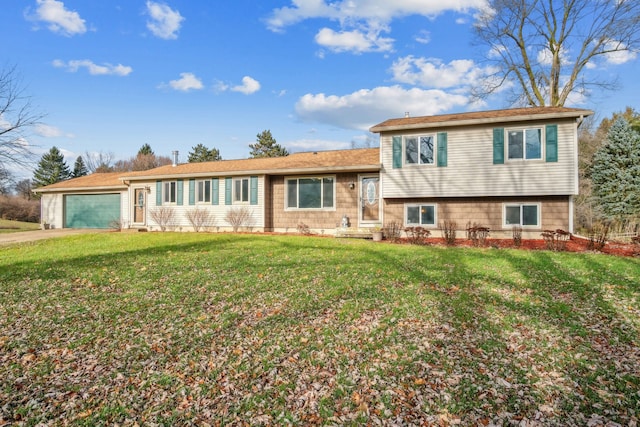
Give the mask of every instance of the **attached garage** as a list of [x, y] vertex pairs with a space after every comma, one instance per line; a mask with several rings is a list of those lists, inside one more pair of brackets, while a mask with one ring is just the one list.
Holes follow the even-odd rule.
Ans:
[[96, 194], [64, 195], [64, 228], [87, 228], [104, 229], [112, 227], [115, 222], [121, 222], [121, 193], [115, 193], [111, 194]]

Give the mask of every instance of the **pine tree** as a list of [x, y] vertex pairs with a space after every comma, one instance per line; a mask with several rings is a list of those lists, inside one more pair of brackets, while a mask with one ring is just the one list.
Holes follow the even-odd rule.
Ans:
[[71, 174], [62, 154], [55, 146], [50, 149], [50, 151], [44, 154], [38, 164], [38, 168], [34, 171], [33, 186], [36, 188], [56, 183], [70, 178]]
[[209, 149], [201, 143], [192, 148], [193, 149], [189, 153], [188, 158], [188, 162], [191, 163], [201, 162], [216, 161], [222, 160], [218, 149], [215, 148]]
[[251, 149], [250, 158], [277, 157], [288, 156], [289, 154], [287, 150], [275, 141], [270, 131], [271, 130], [266, 130], [257, 135], [257, 142], [254, 144], [248, 144]]
[[152, 149], [150, 145], [147, 143], [146, 143], [142, 145], [137, 154], [138, 156], [143, 155], [153, 155], [155, 154]]
[[613, 124], [608, 132], [605, 144], [595, 153], [590, 173], [593, 185], [593, 193], [599, 208], [606, 219], [619, 221], [623, 222], [631, 218], [640, 216], [640, 134], [634, 130], [624, 118], [618, 118]]
[[74, 168], [71, 174], [71, 178], [75, 178], [88, 175], [88, 171], [86, 167], [82, 156], [78, 156], [74, 164]]

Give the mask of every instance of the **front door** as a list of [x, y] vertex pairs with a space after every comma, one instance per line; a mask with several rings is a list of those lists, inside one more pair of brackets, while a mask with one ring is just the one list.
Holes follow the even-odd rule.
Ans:
[[371, 224], [380, 223], [380, 216], [379, 181], [379, 176], [360, 176], [360, 223], [364, 225]]
[[145, 224], [145, 188], [134, 188], [134, 215], [133, 222], [136, 224]]

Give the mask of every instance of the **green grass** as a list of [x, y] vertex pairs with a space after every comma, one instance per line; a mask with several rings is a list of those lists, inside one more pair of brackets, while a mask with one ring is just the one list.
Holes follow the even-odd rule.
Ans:
[[338, 424], [342, 425], [431, 423], [504, 424], [535, 420], [545, 425], [583, 425], [596, 420], [625, 424], [638, 421], [640, 404], [640, 260], [602, 255], [509, 250], [410, 246], [325, 238], [220, 234], [110, 233], [84, 235], [4, 247], [0, 256], [0, 420], [0, 425], [69, 424], [73, 425], [190, 424]]
[[15, 221], [10, 220], [0, 219], [0, 233], [4, 233], [24, 231], [29, 231], [36, 230], [40, 229], [40, 224], [34, 223]]

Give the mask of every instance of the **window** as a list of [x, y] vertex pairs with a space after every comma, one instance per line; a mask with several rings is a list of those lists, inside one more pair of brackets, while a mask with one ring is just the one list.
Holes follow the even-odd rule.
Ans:
[[406, 205], [406, 214], [405, 219], [406, 225], [415, 226], [432, 226], [436, 225], [436, 205]]
[[530, 227], [535, 228], [540, 226], [540, 206], [537, 204], [507, 204], [504, 209], [504, 225], [507, 227], [517, 225], [524, 227]]
[[233, 184], [233, 191], [234, 196], [233, 201], [236, 202], [249, 202], [249, 178], [237, 178], [239, 179], [234, 179]]
[[511, 129], [507, 131], [508, 141], [508, 160], [523, 160], [542, 159], [542, 128], [532, 128], [530, 129], [519, 130]]
[[197, 181], [197, 196], [196, 201], [199, 203], [211, 203], [211, 180], [205, 180], [203, 181]]
[[411, 136], [405, 137], [405, 164], [434, 164], [434, 135], [423, 135], [421, 136]]
[[176, 181], [171, 181], [169, 182], [164, 182], [164, 186], [163, 203], [176, 203], [177, 184]]
[[334, 207], [335, 177], [309, 177], [307, 178], [294, 178], [286, 180], [286, 209], [331, 209]]

